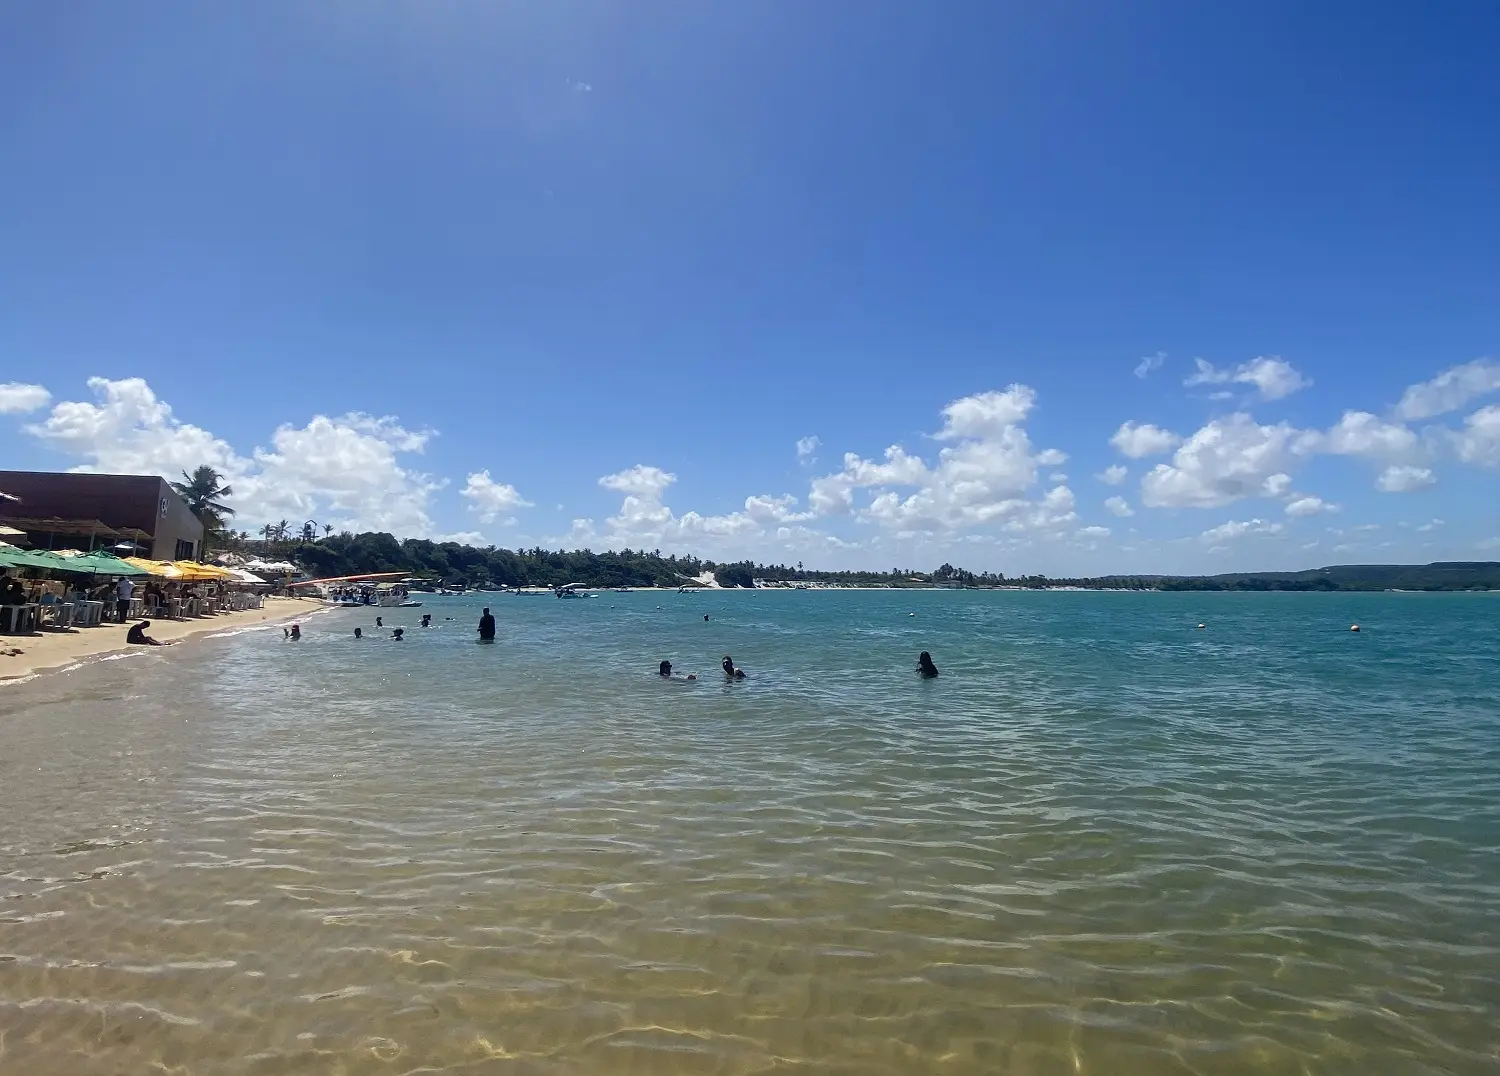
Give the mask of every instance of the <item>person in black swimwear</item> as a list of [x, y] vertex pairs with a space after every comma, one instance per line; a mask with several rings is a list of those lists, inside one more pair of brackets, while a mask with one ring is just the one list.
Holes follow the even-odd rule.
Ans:
[[130, 628], [125, 641], [129, 644], [155, 646], [163, 646], [172, 645], [172, 642], [161, 642], [147, 635], [145, 629], [149, 627], [151, 622], [147, 620], [143, 620]]
[[496, 634], [495, 620], [488, 607], [484, 607], [477, 630], [481, 641], [494, 641]]

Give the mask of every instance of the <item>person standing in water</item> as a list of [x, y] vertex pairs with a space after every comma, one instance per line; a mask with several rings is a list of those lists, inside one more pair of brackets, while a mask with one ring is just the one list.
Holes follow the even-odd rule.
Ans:
[[725, 655], [722, 660], [721, 665], [727, 680], [742, 680], [746, 678], [745, 672], [734, 664], [731, 656]]
[[495, 620], [488, 607], [485, 607], [478, 624], [478, 634], [481, 642], [490, 642], [494, 641], [496, 634]]
[[380, 615], [376, 617], [375, 625], [378, 629], [383, 627], [383, 619]]
[[360, 627], [356, 627], [353, 633], [355, 639], [362, 639], [362, 630]]
[[934, 678], [939, 675], [939, 671], [933, 662], [929, 652], [924, 651], [919, 654], [917, 670], [922, 678]]
[[423, 614], [421, 620], [421, 627], [426, 628], [430, 627], [431, 618], [431, 614]]

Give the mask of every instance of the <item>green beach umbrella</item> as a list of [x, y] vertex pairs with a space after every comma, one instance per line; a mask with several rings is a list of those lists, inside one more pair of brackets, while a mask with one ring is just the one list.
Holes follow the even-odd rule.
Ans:
[[50, 569], [61, 569], [67, 567], [67, 559], [44, 551], [28, 551], [9, 546], [0, 546], [0, 567], [24, 567]]
[[53, 566], [61, 570], [83, 574], [98, 575], [115, 575], [131, 577], [139, 577], [151, 574], [144, 570], [126, 562], [107, 552], [102, 551], [73, 557], [60, 557], [56, 558], [60, 563]]

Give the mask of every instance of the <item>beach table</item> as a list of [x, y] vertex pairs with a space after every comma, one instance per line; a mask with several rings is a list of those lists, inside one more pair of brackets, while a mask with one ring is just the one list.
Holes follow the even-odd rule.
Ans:
[[39, 604], [38, 626], [48, 627], [58, 630], [70, 628], [73, 622], [74, 604], [70, 602], [57, 602]]
[[40, 605], [36, 603], [27, 603], [22, 605], [12, 605], [0, 606], [0, 625], [4, 625], [0, 630], [12, 634], [17, 634], [35, 629]]

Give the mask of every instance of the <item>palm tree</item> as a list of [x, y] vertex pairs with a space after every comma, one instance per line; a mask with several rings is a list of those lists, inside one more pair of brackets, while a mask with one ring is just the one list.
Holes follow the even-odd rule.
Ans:
[[333, 524], [324, 524], [323, 527], [325, 537], [331, 536], [335, 528]]
[[192, 474], [182, 471], [184, 482], [172, 482], [171, 486], [183, 499], [192, 512], [204, 526], [204, 547], [211, 537], [218, 537], [224, 529], [225, 517], [235, 514], [233, 509], [220, 500], [233, 494], [232, 488], [222, 484], [223, 475], [211, 466], [206, 464], [196, 467]]

